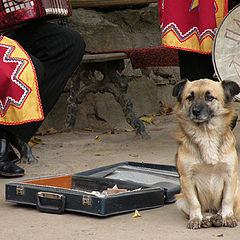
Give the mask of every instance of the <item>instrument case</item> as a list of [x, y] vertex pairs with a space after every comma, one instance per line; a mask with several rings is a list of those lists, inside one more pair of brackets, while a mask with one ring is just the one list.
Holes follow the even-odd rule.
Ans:
[[[6, 185], [6, 201], [22, 204], [33, 205], [39, 210], [44, 212], [59, 213], [66, 211], [70, 211], [89, 214], [103, 217], [133, 211], [160, 207], [166, 204], [174, 202], [174, 195], [180, 191], [179, 176], [175, 167], [168, 165], [162, 165], [146, 163], [130, 162], [121, 162], [121, 163], [110, 165], [95, 169], [70, 175], [61, 175], [22, 180], [11, 182]], [[106, 194], [106, 190], [110, 188], [109, 192], [117, 190], [121, 191], [114, 194]]]

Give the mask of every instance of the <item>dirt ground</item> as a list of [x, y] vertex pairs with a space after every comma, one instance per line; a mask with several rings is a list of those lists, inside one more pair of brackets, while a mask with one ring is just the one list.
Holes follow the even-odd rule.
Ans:
[[[133, 212], [105, 218], [76, 213], [66, 212], [60, 215], [40, 212], [33, 207], [28, 207], [12, 203], [6, 202], [4, 190], [6, 183], [16, 179], [0, 179], [1, 188], [0, 209], [2, 219], [0, 229], [0, 240], [28, 240], [32, 239], [37, 240], [43, 239], [66, 240], [77, 240], [81, 239], [88, 240], [100, 240], [113, 239], [117, 240], [130, 239], [172, 239], [196, 240], [199, 239], [239, 239], [240, 227], [232, 228], [215, 228], [195, 230], [190, 230], [186, 228], [187, 221], [176, 209], [174, 204], [166, 205], [160, 208], [140, 211], [141, 217], [137, 218], [132, 218]], [[69, 173], [75, 173], [90, 169], [99, 167], [124, 161], [132, 161], [165, 164], [174, 164], [174, 156], [176, 151], [177, 145], [173, 137], [174, 132], [176, 128], [176, 123], [173, 116], [164, 116], [158, 125], [147, 125], [147, 130], [152, 138], [148, 140], [143, 140], [135, 136], [134, 132], [126, 132], [122, 130], [116, 130], [114, 134], [108, 134], [103, 131], [87, 131], [65, 132], [52, 135], [41, 136], [42, 142], [33, 148], [33, 152], [40, 162], [35, 165], [19, 165], [25, 168], [26, 174], [23, 178]], [[237, 147], [239, 153], [240, 141], [239, 137], [240, 127], [240, 122], [234, 131], [237, 138]], [[96, 140], [96, 136], [100, 137], [101, 141]]]

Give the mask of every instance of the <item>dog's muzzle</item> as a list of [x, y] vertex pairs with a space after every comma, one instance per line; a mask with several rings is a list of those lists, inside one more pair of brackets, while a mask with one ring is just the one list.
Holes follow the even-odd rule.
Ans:
[[212, 110], [211, 109], [207, 104], [201, 103], [193, 103], [190, 107], [189, 111], [190, 119], [194, 121], [195, 122], [202, 122], [210, 120], [214, 115]]

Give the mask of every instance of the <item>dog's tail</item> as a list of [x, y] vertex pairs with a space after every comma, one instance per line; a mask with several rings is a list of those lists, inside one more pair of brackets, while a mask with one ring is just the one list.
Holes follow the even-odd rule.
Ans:
[[175, 194], [174, 198], [177, 200], [183, 198], [184, 196], [184, 194], [182, 193], [178, 193], [180, 194]]

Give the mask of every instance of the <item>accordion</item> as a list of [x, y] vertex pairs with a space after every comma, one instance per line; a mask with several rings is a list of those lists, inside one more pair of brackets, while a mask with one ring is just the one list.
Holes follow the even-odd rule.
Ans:
[[34, 19], [45, 18], [49, 18], [51, 19], [61, 17], [66, 17], [72, 15], [71, 6], [68, 0], [0, 0], [0, 33], [3, 33], [12, 29], [16, 28], [29, 21]]

